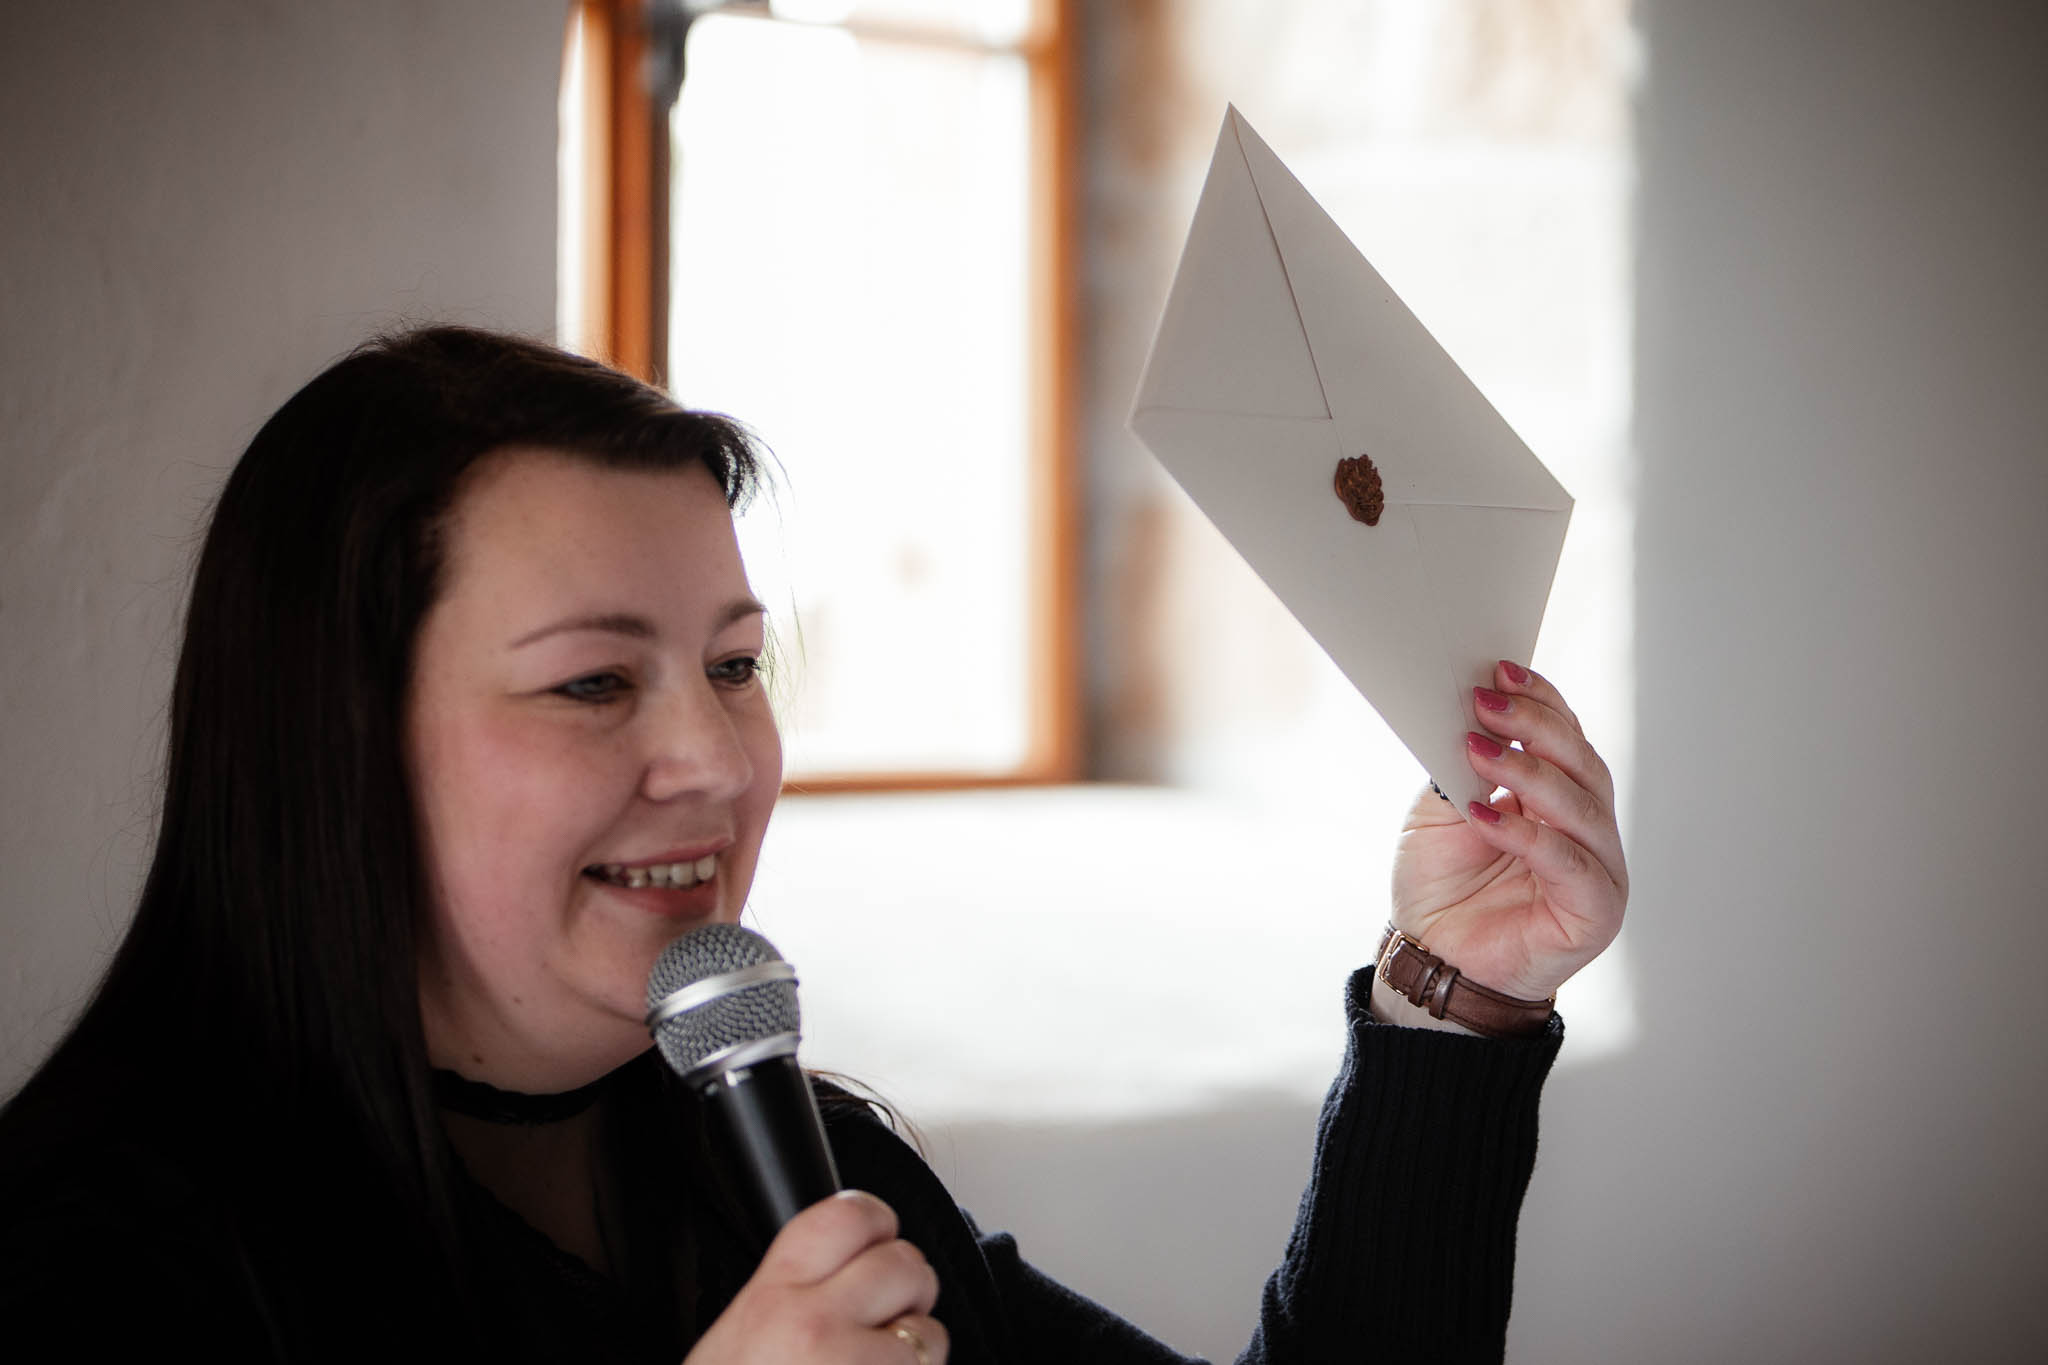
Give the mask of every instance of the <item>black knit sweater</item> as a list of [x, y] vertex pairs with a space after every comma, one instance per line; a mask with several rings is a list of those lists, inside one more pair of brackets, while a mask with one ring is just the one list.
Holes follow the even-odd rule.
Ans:
[[[477, 1359], [675, 1362], [739, 1287], [756, 1253], [709, 1213], [693, 1219], [687, 1262], [650, 1283], [613, 1281], [560, 1250], [471, 1183], [459, 1214], [475, 1258], [473, 1290], [489, 1328], [468, 1335], [442, 1294], [408, 1292], [422, 1282], [395, 1255], [381, 1268], [359, 1235], [338, 1244], [320, 1283], [281, 1299], [255, 1238], [221, 1235], [201, 1185], [141, 1148], [85, 1142], [92, 1159], [0, 1185], [0, 1317], [14, 1342], [35, 1346], [42, 1338], [93, 1359], [133, 1346], [191, 1342], [215, 1359], [357, 1358], [367, 1342], [388, 1360], [457, 1354]], [[1371, 975], [1359, 972], [1346, 991], [1350, 1045], [1321, 1113], [1311, 1174], [1282, 1263], [1269, 1280], [1242, 1363], [1499, 1360], [1510, 1306], [1516, 1221], [1534, 1159], [1539, 1090], [1563, 1038], [1557, 1021], [1543, 1037], [1510, 1043], [1378, 1024], [1366, 1013]], [[1035, 1272], [1008, 1235], [982, 1233], [913, 1150], [864, 1107], [828, 1104], [826, 1120], [844, 1183], [884, 1198], [937, 1271], [954, 1364], [1148, 1365], [1185, 1359], [1110, 1312]], [[648, 1191], [647, 1210], [676, 1207], [671, 1194]]]

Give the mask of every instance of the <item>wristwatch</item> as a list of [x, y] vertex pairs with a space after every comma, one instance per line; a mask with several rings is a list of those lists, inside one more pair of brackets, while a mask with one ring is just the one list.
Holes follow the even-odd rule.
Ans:
[[1433, 1018], [1453, 1020], [1476, 1033], [1493, 1038], [1526, 1037], [1543, 1032], [1556, 1008], [1554, 998], [1535, 1001], [1514, 998], [1473, 982], [1413, 938], [1389, 925], [1378, 950], [1376, 977], [1412, 1003], [1425, 1009]]

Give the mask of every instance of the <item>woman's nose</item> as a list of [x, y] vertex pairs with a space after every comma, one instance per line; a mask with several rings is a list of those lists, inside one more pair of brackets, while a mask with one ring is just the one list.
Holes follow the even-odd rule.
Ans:
[[715, 799], [730, 799], [745, 791], [752, 779], [752, 767], [736, 723], [719, 692], [709, 680], [700, 680], [693, 686], [685, 686], [663, 696], [648, 716], [650, 745], [643, 788], [649, 799], [663, 801], [686, 795], [698, 795]]

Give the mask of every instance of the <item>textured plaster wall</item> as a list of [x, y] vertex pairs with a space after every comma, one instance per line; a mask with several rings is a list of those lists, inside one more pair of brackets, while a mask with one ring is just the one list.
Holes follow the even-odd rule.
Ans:
[[1639, 1045], [1612, 1063], [1561, 1076], [1546, 1094], [1544, 1145], [1524, 1226], [1513, 1360], [1771, 1362], [2048, 1358], [2040, 1290], [2048, 1259], [2048, 1061], [2048, 891], [2042, 873], [2044, 590], [2048, 590], [2048, 183], [2047, 13], [2019, 4], [1652, 2], [1642, 6], [1648, 70], [1640, 107], [1638, 738], [1630, 947], [1638, 991]]
[[403, 321], [454, 320], [546, 331], [554, 317], [555, 105], [563, 9], [558, 0], [368, 0], [347, 4], [174, 0], [130, 5], [19, 4], [0, 8], [0, 644], [0, 1094], [13, 1088], [54, 1040], [125, 924], [149, 841], [163, 707], [196, 526], [225, 472], [260, 420], [313, 371], [373, 331]]

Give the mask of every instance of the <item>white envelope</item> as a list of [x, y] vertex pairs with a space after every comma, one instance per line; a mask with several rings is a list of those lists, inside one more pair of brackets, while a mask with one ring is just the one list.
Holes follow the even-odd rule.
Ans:
[[[1479, 726], [1470, 688], [1492, 683], [1496, 659], [1530, 659], [1570, 516], [1572, 499], [1238, 112], [1230, 107], [1136, 396], [1130, 426], [1406, 744], [1441, 791], [1460, 807], [1491, 794], [1465, 759], [1464, 733]], [[1384, 489], [1384, 509], [1374, 526], [1354, 519], [1334, 487], [1339, 460], [1368, 456]]]

